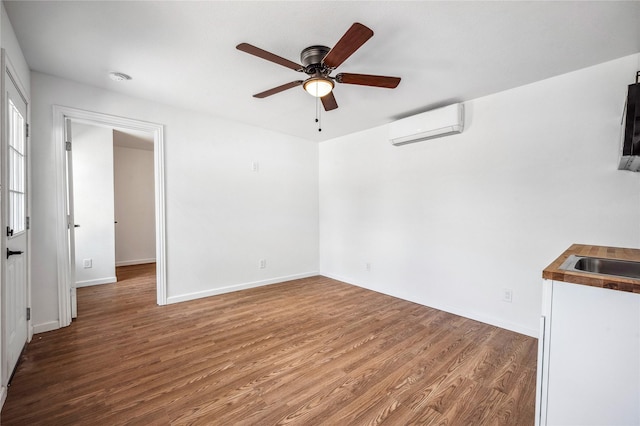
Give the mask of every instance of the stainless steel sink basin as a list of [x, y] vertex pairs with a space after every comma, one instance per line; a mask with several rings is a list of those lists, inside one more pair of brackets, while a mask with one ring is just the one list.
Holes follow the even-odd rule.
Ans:
[[608, 275], [631, 278], [640, 279], [640, 262], [629, 261], [614, 259], [610, 259], [591, 257], [571, 255], [567, 259], [560, 267], [560, 269], [591, 273]]

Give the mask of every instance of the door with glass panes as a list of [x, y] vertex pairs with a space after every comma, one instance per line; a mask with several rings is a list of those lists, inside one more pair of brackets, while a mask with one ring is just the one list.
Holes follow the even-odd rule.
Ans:
[[5, 107], [2, 165], [3, 171], [2, 198], [3, 220], [6, 225], [5, 242], [6, 255], [3, 256], [3, 290], [2, 294], [4, 354], [3, 361], [3, 378], [7, 382], [14, 370], [28, 337], [28, 329], [27, 304], [28, 300], [27, 281], [27, 225], [26, 221], [27, 197], [27, 102], [8, 67], [4, 74], [6, 92], [4, 97]]

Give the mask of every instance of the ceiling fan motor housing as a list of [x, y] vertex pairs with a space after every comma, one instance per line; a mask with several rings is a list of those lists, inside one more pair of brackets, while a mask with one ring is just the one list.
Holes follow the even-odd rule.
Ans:
[[316, 45], [305, 48], [301, 53], [301, 62], [304, 67], [304, 72], [311, 76], [319, 74], [326, 77], [329, 74], [330, 70], [322, 64], [322, 61], [330, 50], [329, 47], [319, 45]]

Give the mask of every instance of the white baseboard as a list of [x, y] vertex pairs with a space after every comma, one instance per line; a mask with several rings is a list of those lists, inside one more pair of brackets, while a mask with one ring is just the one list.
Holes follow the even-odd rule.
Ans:
[[438, 306], [432, 306], [433, 308], [477, 321], [497, 327], [535, 338], [539, 338], [539, 330], [526, 327], [521, 324], [514, 323], [490, 316], [475, 312], [471, 312], [467, 310], [456, 307], [445, 305], [440, 305]]
[[154, 258], [150, 258], [148, 259], [142, 259], [123, 261], [117, 261], [115, 264], [116, 267], [121, 266], [126, 266], [144, 264], [152, 263], [156, 263], [156, 259]]
[[51, 321], [45, 323], [37, 324], [33, 326], [33, 333], [36, 334], [42, 333], [59, 329], [60, 327], [59, 321]]
[[96, 285], [113, 283], [117, 282], [117, 277], [104, 277], [106, 278], [101, 278], [97, 279], [81, 281], [76, 282], [76, 287], [84, 287]]
[[234, 285], [181, 295], [175, 296], [171, 296], [167, 298], [167, 304], [171, 304], [186, 301], [198, 299], [241, 290], [289, 281], [299, 279], [306, 278], [318, 275], [317, 271], [310, 272], [280, 277], [264, 280]]
[[443, 311], [504, 329], [536, 338], [539, 338], [539, 330], [526, 327], [522, 325], [506, 321], [480, 313], [453, 306], [435, 303], [436, 304], [426, 304], [422, 301], [416, 300], [410, 300], [391, 293], [384, 293], [353, 282], [349, 279], [331, 274], [322, 273], [321, 275], [330, 278], [373, 291], [412, 302], [435, 309]]

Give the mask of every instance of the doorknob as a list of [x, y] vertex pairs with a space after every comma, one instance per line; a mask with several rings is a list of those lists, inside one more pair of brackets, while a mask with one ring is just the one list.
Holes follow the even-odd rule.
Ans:
[[23, 254], [23, 251], [13, 251], [7, 248], [7, 260], [10, 256], [14, 255], [18, 255]]
[[78, 224], [74, 224], [74, 228], [78, 228], [81, 226]]

